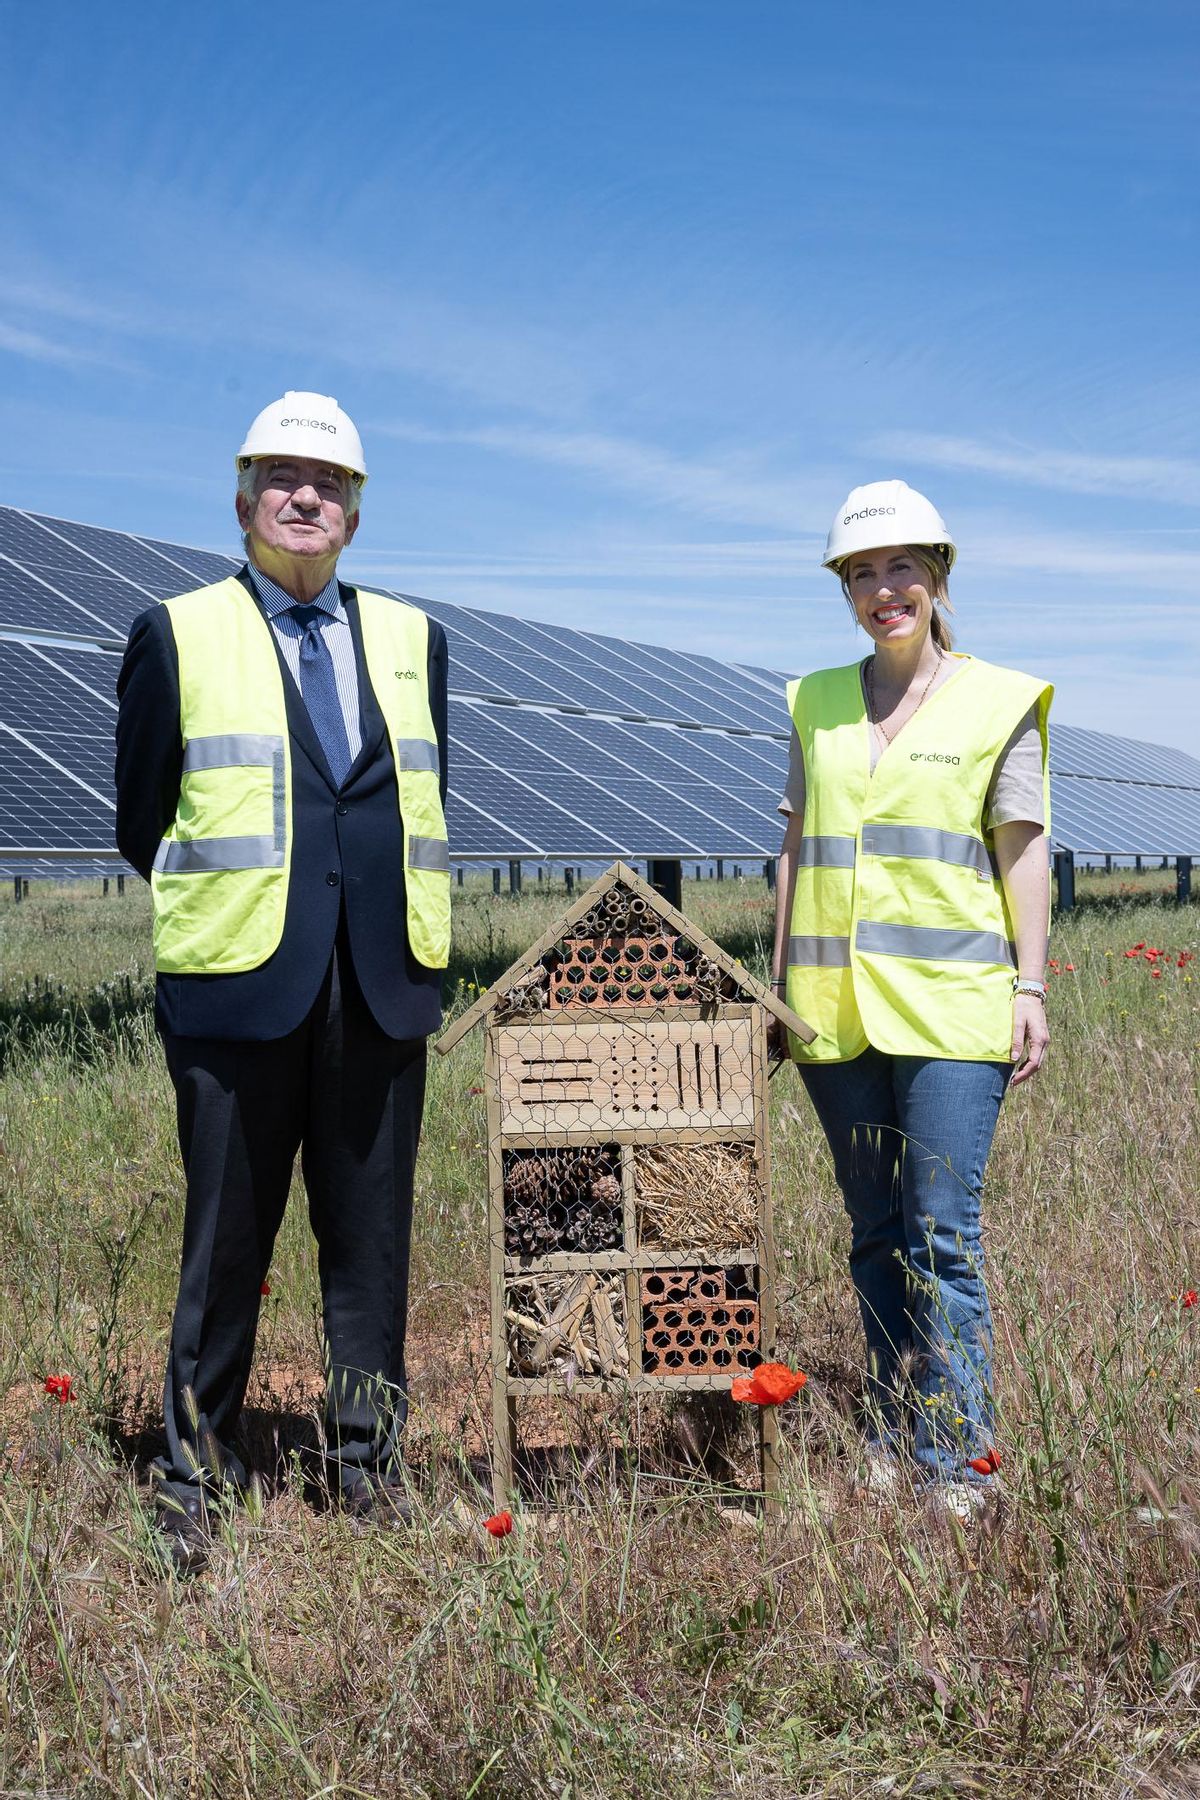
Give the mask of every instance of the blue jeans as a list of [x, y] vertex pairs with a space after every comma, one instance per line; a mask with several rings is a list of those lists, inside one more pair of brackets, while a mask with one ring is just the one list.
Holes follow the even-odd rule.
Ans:
[[913, 1448], [920, 1471], [930, 1480], [988, 1481], [966, 1467], [969, 1458], [983, 1455], [993, 1444], [991, 1317], [983, 1275], [979, 1204], [984, 1171], [1011, 1065], [887, 1055], [870, 1048], [848, 1063], [799, 1066], [832, 1153], [836, 1175], [851, 1222], [850, 1268], [867, 1340], [873, 1440], [890, 1449], [900, 1445], [907, 1397], [915, 1398]]

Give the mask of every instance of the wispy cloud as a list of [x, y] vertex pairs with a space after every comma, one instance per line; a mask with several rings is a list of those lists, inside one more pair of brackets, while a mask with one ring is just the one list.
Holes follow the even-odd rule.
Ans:
[[1200, 505], [1200, 463], [1179, 459], [1056, 450], [1018, 444], [999, 446], [956, 437], [907, 432], [882, 434], [868, 445], [873, 453], [924, 466], [992, 474], [1018, 484], [1074, 493], [1119, 495], [1135, 499], [1154, 499], [1195, 506]]
[[593, 432], [554, 431], [518, 426], [487, 426], [468, 429], [440, 429], [409, 423], [373, 424], [372, 431], [410, 442], [464, 446], [540, 462], [600, 478], [607, 485], [693, 516], [794, 532], [806, 497], [800, 480], [756, 471], [740, 452], [725, 461], [684, 457], [630, 439]]
[[51, 364], [63, 367], [75, 367], [85, 365], [130, 368], [128, 363], [98, 348], [92, 347], [80, 347], [50, 339], [41, 333], [0, 320], [0, 352], [45, 364]]

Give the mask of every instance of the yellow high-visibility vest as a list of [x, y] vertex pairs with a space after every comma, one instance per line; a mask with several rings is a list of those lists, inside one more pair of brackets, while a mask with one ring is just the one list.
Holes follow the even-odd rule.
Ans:
[[[279, 947], [284, 927], [292, 852], [292, 777], [283, 674], [268, 622], [240, 582], [232, 578], [166, 601], [178, 652], [183, 769], [177, 813], [156, 854], [152, 876], [156, 968], [167, 973], [239, 973], [259, 967]], [[359, 589], [358, 602], [367, 675], [384, 717], [394, 757], [406, 879], [408, 940], [416, 960], [433, 969], [447, 966], [450, 940], [450, 852], [439, 788], [439, 756], [428, 691], [428, 620], [421, 610]]]
[[994, 765], [1025, 714], [1035, 707], [1041, 735], [1046, 828], [1049, 832], [1048, 715], [1053, 688], [1036, 678], [956, 654], [957, 668], [888, 745], [870, 770], [870, 731], [858, 663], [814, 673], [788, 685], [789, 704], [805, 757], [805, 807], [788, 942], [786, 1002], [818, 1032], [811, 1044], [790, 1040], [797, 1061], [834, 1062], [852, 1059], [870, 1044], [885, 1053], [965, 1060], [1008, 1060], [1012, 1030], [1013, 931], [984, 816]]

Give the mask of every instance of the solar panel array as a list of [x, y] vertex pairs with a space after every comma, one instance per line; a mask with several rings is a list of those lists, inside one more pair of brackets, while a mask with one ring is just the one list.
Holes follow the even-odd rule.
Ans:
[[[776, 854], [781, 833], [777, 807], [788, 765], [784, 675], [688, 653], [420, 598], [417, 603], [446, 628], [451, 658], [449, 829], [455, 860], [665, 858], [750, 862]], [[239, 558], [0, 507], [0, 872], [66, 874], [114, 870], [112, 756], [116, 672], [129, 623], [150, 603], [234, 572]], [[1055, 847], [1087, 854], [1200, 855], [1200, 762], [1177, 751], [1055, 724], [1051, 734]]]

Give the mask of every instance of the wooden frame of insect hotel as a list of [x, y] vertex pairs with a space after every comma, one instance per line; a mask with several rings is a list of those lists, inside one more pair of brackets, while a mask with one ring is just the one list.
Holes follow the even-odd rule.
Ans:
[[[446, 1053], [476, 1025], [484, 1025], [488, 1146], [494, 1485], [498, 1505], [513, 1491], [517, 1401], [533, 1394], [718, 1390], [774, 1354], [775, 1308], [767, 1104], [767, 1026], [772, 1015], [807, 1041], [814, 1033], [774, 995], [622, 863], [615, 863], [441, 1038], [436, 1048]], [[759, 1408], [759, 1450], [764, 1495], [774, 1494], [775, 1409]]]

